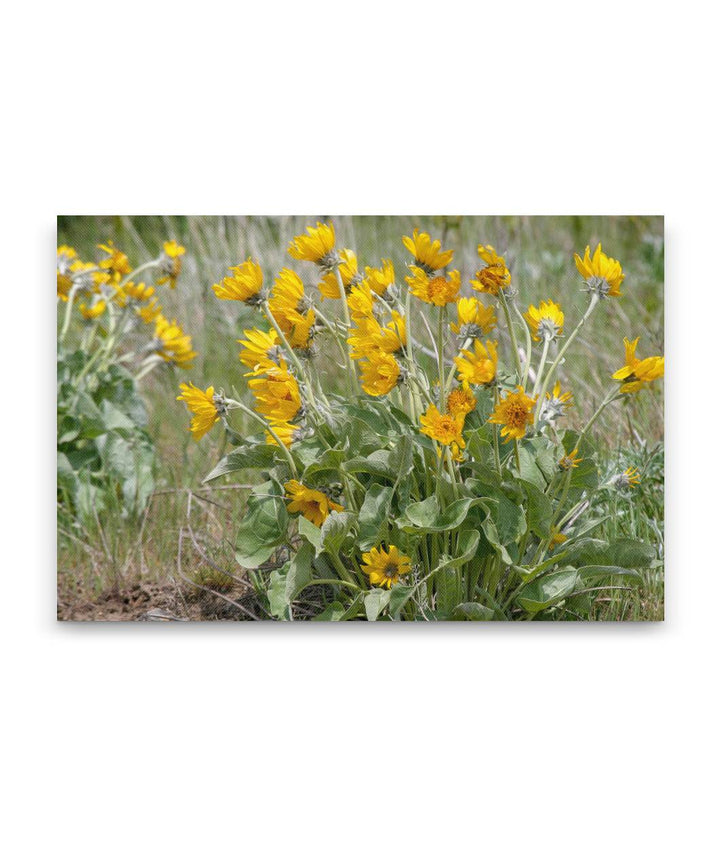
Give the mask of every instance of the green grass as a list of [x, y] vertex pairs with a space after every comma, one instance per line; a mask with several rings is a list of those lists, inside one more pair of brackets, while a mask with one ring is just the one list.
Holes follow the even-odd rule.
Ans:
[[[104, 519], [94, 531], [59, 533], [59, 572], [62, 583], [92, 592], [140, 576], [160, 580], [176, 573], [179, 533], [187, 528], [187, 488], [196, 488], [220, 457], [222, 439], [217, 428], [199, 444], [187, 432], [188, 416], [175, 397], [182, 379], [247, 395], [236, 340], [259, 320], [254, 310], [216, 299], [210, 287], [233, 265], [252, 255], [262, 266], [269, 284], [280, 267], [291, 266], [301, 274], [310, 292], [318, 279], [308, 265], [293, 263], [285, 251], [290, 239], [326, 214], [296, 217], [59, 217], [57, 242], [74, 246], [83, 260], [98, 258], [96, 244], [111, 238], [137, 265], [158, 255], [164, 240], [175, 237], [188, 249], [176, 291], [158, 288], [166, 316], [178, 318], [191, 335], [199, 355], [189, 372], [165, 367], [142, 380], [142, 390], [150, 415], [150, 431], [161, 459], [158, 487], [143, 521]], [[506, 256], [522, 308], [550, 296], [560, 302], [566, 314], [566, 329], [571, 330], [586, 305], [572, 255], [601, 240], [605, 251], [621, 260], [626, 274], [622, 300], [607, 300], [575, 342], [569, 354], [575, 405], [570, 424], [579, 425], [594, 410], [610, 382], [609, 375], [623, 364], [622, 336], [640, 336], [639, 356], [663, 352], [663, 220], [658, 217], [401, 217], [333, 217], [339, 246], [355, 248], [361, 266], [379, 264], [381, 258], [391, 258], [400, 281], [408, 258], [400, 237], [420, 226], [455, 250], [452, 266], [460, 269], [465, 285], [478, 267], [477, 243], [489, 243]], [[661, 386], [612, 406], [595, 428], [609, 463], [623, 449], [653, 448], [663, 440], [663, 401]], [[200, 494], [221, 502], [223, 508], [191, 508], [190, 519], [205, 531], [204, 542], [232, 566], [231, 549], [221, 540], [232, 533], [232, 522], [242, 514], [245, 491], [226, 490], [217, 497], [206, 490]], [[640, 593], [619, 593], [597, 604], [597, 618], [659, 617], [662, 613], [662, 569], [654, 569]], [[644, 487], [641, 508], [633, 512], [620, 505], [610, 524], [622, 532], [662, 542], [662, 481]], [[321, 360], [326, 385], [332, 386], [335, 380], [332, 361]]]

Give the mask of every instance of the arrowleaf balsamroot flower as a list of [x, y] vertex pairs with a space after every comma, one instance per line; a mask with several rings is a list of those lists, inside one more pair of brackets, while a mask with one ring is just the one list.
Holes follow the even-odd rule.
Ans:
[[[288, 422], [283, 421], [281, 422], [271, 422], [270, 425], [274, 433], [286, 447], [290, 448], [293, 442], [299, 439], [303, 434], [303, 429]], [[275, 437], [268, 430], [265, 435], [267, 444], [278, 445]]]
[[601, 297], [621, 297], [620, 286], [624, 279], [624, 276], [620, 262], [607, 256], [603, 251], [599, 242], [591, 259], [590, 247], [586, 246], [583, 259], [576, 253], [574, 257], [577, 269], [585, 280], [589, 290], [597, 294]]
[[[345, 292], [349, 293], [350, 289], [363, 281], [363, 277], [358, 272], [358, 263], [356, 254], [351, 249], [344, 249], [339, 252], [340, 262], [337, 268], [340, 274]], [[317, 286], [323, 299], [330, 298], [339, 299], [341, 295], [337, 277], [333, 271], [326, 273]]]
[[231, 275], [224, 277], [221, 283], [212, 286], [215, 295], [222, 300], [234, 300], [243, 302], [249, 305], [256, 305], [262, 302], [263, 273], [259, 265], [249, 258], [240, 265], [229, 267]]
[[317, 527], [321, 527], [331, 511], [343, 512], [343, 506], [330, 500], [323, 492], [305, 486], [296, 479], [292, 479], [285, 484], [287, 508], [290, 513], [298, 512]]
[[388, 394], [397, 384], [402, 376], [402, 370], [398, 362], [390, 353], [375, 352], [368, 355], [364, 361], [360, 363], [361, 369], [361, 386], [366, 393], [375, 397]]
[[568, 540], [568, 536], [561, 532], [556, 526], [551, 526], [550, 537], [548, 544], [548, 548], [551, 552], [558, 546]]
[[317, 222], [315, 227], [308, 226], [306, 230], [307, 234], [295, 236], [288, 247], [288, 253], [293, 259], [310, 261], [318, 264], [323, 270], [330, 271], [340, 262], [340, 257], [335, 248], [335, 235], [333, 223], [327, 224]]
[[476, 272], [475, 278], [470, 281], [475, 290], [497, 296], [501, 290], [511, 286], [511, 275], [503, 257], [498, 255], [492, 246], [479, 244], [477, 250], [480, 257], [487, 265]]
[[287, 268], [283, 268], [277, 276], [274, 282], [272, 294], [268, 302], [270, 312], [285, 336], [289, 338], [290, 347], [304, 349], [308, 347], [312, 338], [315, 321], [315, 313], [306, 297], [303, 282], [295, 272]]
[[175, 399], [184, 402], [192, 415], [190, 430], [194, 439], [198, 441], [209, 431], [220, 417], [218, 405], [222, 406], [222, 397], [215, 395], [214, 387], [210, 386], [204, 391], [191, 383], [180, 383], [181, 394]]
[[461, 355], [455, 358], [455, 364], [461, 381], [476, 385], [492, 384], [496, 376], [498, 356], [497, 351], [497, 342], [487, 340], [484, 344], [477, 339], [474, 343], [474, 351], [462, 350]]
[[505, 438], [505, 442], [515, 439], [520, 439], [525, 436], [528, 426], [533, 424], [534, 418], [533, 410], [536, 400], [526, 395], [523, 386], [518, 386], [515, 391], [510, 391], [498, 402], [488, 420], [490, 423], [502, 425], [501, 436]]
[[635, 488], [640, 482], [640, 478], [639, 471], [634, 467], [629, 467], [622, 473], [615, 477], [614, 482], [615, 486], [620, 489]]
[[403, 350], [407, 343], [406, 323], [405, 318], [396, 311], [392, 311], [392, 320], [378, 331], [373, 334], [373, 338], [376, 343], [379, 350], [387, 354], [397, 353]]
[[465, 443], [462, 434], [464, 424], [465, 414], [461, 413], [455, 416], [441, 413], [436, 406], [431, 404], [424, 415], [420, 415], [421, 432], [445, 446], [456, 444], [461, 448], [465, 448]]
[[498, 323], [493, 306], [487, 307], [475, 297], [463, 297], [458, 300], [456, 305], [457, 311], [457, 323], [450, 323], [451, 330], [462, 339], [469, 338], [476, 338], [483, 334], [487, 335]]
[[411, 570], [411, 562], [409, 557], [400, 553], [394, 545], [387, 550], [381, 547], [374, 547], [368, 552], [362, 554], [362, 571], [368, 575], [371, 585], [390, 588], [400, 581], [400, 577], [408, 574]]
[[136, 310], [137, 314], [145, 324], [155, 323], [162, 315], [162, 307], [153, 297], [146, 305], [138, 307]]
[[550, 421], [565, 415], [566, 410], [572, 406], [572, 393], [569, 391], [562, 392], [560, 383], [556, 382], [551, 393], [547, 392], [542, 405], [541, 418]]
[[577, 468], [580, 462], [581, 462], [585, 459], [578, 457], [579, 450], [576, 448], [566, 454], [560, 459], [558, 463], [561, 469], [566, 470], [566, 471], [573, 468]]
[[440, 241], [431, 239], [428, 233], [420, 233], [418, 229], [414, 229], [412, 239], [408, 236], [403, 236], [402, 240], [405, 247], [414, 257], [414, 266], [422, 269], [425, 273], [430, 274], [437, 270], [444, 268], [452, 261], [454, 250], [442, 250]]
[[160, 355], [166, 362], [170, 362], [182, 368], [188, 368], [192, 360], [197, 354], [192, 348], [192, 341], [190, 336], [186, 334], [176, 320], [170, 322], [160, 313], [155, 322], [155, 338], [151, 348]]
[[450, 271], [447, 278], [439, 275], [430, 275], [421, 267], [414, 265], [409, 265], [412, 275], [405, 278], [412, 293], [417, 297], [425, 302], [439, 306], [443, 306], [457, 301], [461, 285], [460, 273], [456, 270]]
[[121, 279], [131, 273], [132, 269], [127, 255], [114, 246], [114, 242], [110, 240], [105, 244], [99, 244], [97, 247], [109, 255], [99, 262], [99, 267], [107, 273], [109, 280], [119, 283]]
[[394, 267], [392, 261], [388, 259], [381, 259], [382, 268], [377, 268], [365, 266], [365, 279], [373, 293], [382, 296], [386, 293], [387, 289], [395, 284], [395, 276]]
[[464, 417], [476, 408], [476, 399], [468, 383], [463, 381], [462, 386], [457, 387], [450, 392], [447, 401], [447, 409], [452, 417]]
[[279, 345], [277, 332], [273, 329], [268, 332], [254, 328], [250, 330], [244, 330], [245, 339], [236, 340], [243, 346], [243, 350], [239, 353], [239, 360], [246, 366], [254, 370], [262, 370], [276, 364], [279, 358]]
[[106, 306], [106, 300], [99, 300], [89, 307], [83, 302], [80, 303], [78, 308], [80, 312], [86, 320], [94, 320], [104, 313]]
[[639, 391], [641, 388], [664, 375], [664, 357], [657, 356], [649, 357], [639, 361], [634, 354], [640, 337], [638, 337], [631, 343], [626, 337], [624, 340], [626, 365], [612, 375], [613, 379], [623, 382], [620, 388], [620, 393], [631, 393]]
[[126, 306], [130, 300], [139, 304], [149, 301], [155, 292], [154, 286], [149, 286], [144, 283], [127, 282], [122, 287], [116, 284], [114, 299], [117, 304], [122, 307]]
[[168, 284], [171, 289], [175, 288], [182, 266], [182, 257], [186, 251], [183, 246], [173, 240], [163, 243], [163, 255], [160, 262], [160, 268], [163, 275], [156, 281], [158, 285]]
[[523, 316], [527, 322], [534, 341], [553, 341], [563, 334], [564, 314], [560, 306], [552, 300], [540, 302], [539, 307], [531, 305]]
[[368, 283], [365, 281], [352, 288], [347, 298], [348, 306], [351, 318], [355, 323], [359, 323], [364, 320], [374, 318], [374, 295]]
[[252, 374], [261, 374], [248, 381], [248, 385], [256, 400], [254, 409], [260, 414], [272, 422], [290, 422], [302, 409], [302, 402], [297, 381], [293, 375], [288, 371], [286, 363], [282, 360], [279, 365], [272, 365]]

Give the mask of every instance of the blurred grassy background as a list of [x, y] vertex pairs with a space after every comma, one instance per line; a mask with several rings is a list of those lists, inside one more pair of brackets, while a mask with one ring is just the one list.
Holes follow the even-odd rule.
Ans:
[[[210, 286], [221, 279], [228, 267], [251, 256], [261, 264], [268, 284], [283, 265], [299, 272], [311, 295], [319, 278], [313, 266], [292, 261], [285, 251], [291, 239], [317, 220], [334, 221], [338, 246], [356, 250], [361, 268], [390, 258], [401, 283], [408, 258], [400, 237], [418, 227], [456, 251], [451, 267], [460, 269], [464, 294], [472, 293], [468, 281], [478, 267], [477, 243], [490, 243], [507, 258], [521, 308], [549, 297], [561, 303], [566, 315], [566, 330], [571, 330], [588, 304], [572, 256], [601, 241], [605, 252], [621, 261], [626, 275], [621, 300], [606, 300], [576, 341], [567, 362], [576, 404], [571, 421], [578, 424], [594, 410], [610, 383], [610, 374], [624, 364], [623, 336], [640, 336], [639, 356], [663, 353], [664, 234], [662, 217], [405, 216], [401, 217], [315, 215], [277, 217], [181, 216], [59, 216], [57, 244], [71, 244], [85, 261], [98, 258], [97, 244], [111, 238], [135, 266], [159, 255], [163, 241], [174, 238], [187, 248], [177, 290], [157, 289], [167, 317], [176, 317], [191, 335], [198, 356], [189, 372], [165, 367], [142, 380], [142, 389], [151, 417], [150, 432], [156, 442], [162, 463], [160, 486], [169, 492], [153, 499], [148, 531], [153, 533], [153, 548], [140, 558], [140, 571], [157, 575], [169, 574], [175, 557], [179, 516], [187, 510], [173, 490], [198, 486], [220, 455], [221, 431], [214, 431], [199, 444], [191, 440], [185, 408], [175, 398], [179, 381], [246, 391], [236, 340], [259, 320], [255, 310], [215, 298]], [[662, 385], [613, 406], [596, 428], [609, 459], [627, 447], [654, 446], [663, 439], [663, 408]], [[61, 547], [61, 562], [71, 574], [86, 552], [73, 545], [65, 555]], [[138, 553], [131, 535], [125, 547], [136, 559], [115, 559], [116, 571], [135, 567]], [[242, 513], [243, 492], [231, 491], [233, 500], [226, 508], [233, 518]], [[325, 379], [332, 385], [332, 362], [324, 361]]]

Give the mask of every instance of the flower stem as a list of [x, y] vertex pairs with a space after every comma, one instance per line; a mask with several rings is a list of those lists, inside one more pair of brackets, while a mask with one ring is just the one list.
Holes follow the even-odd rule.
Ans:
[[[343, 316], [349, 334], [351, 326], [351, 321], [345, 289], [339, 267], [339, 265], [335, 265], [335, 272], [338, 283], [343, 312]], [[357, 366], [351, 356], [350, 348], [346, 340], [346, 345], [349, 364], [349, 373], [351, 380], [351, 385], [355, 394], [359, 394], [358, 380], [357, 375]]]
[[438, 367], [438, 379], [440, 399], [440, 409], [444, 414], [446, 407], [446, 401], [444, 393], [444, 334], [445, 306], [441, 306], [439, 310], [438, 320], [437, 341]]
[[532, 354], [532, 341], [531, 332], [526, 320], [523, 316], [517, 304], [513, 300], [513, 307], [516, 314], [519, 318], [525, 332], [526, 344], [526, 354], [525, 367], [522, 378], [522, 385], [525, 389], [527, 383], [530, 369]]
[[522, 377], [522, 367], [518, 345], [516, 336], [509, 310], [506, 298], [502, 289], [500, 289], [499, 294], [500, 299], [503, 309], [514, 353], [514, 357], [519, 381]]
[[288, 463], [292, 474], [295, 479], [299, 477], [295, 463], [289, 451], [267, 420], [240, 402], [232, 399], [227, 399], [227, 403], [231, 405], [231, 409], [238, 409], [262, 425], [268, 432], [272, 436]]
[[546, 338], [543, 345], [543, 348], [536, 378], [532, 393], [532, 397], [535, 397], [538, 391], [540, 384], [546, 361], [549, 348], [550, 340]]

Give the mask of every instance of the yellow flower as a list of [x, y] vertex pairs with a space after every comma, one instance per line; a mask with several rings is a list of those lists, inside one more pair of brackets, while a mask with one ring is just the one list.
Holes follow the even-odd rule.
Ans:
[[306, 299], [303, 282], [295, 272], [284, 267], [277, 276], [274, 282], [273, 291], [268, 303], [271, 313], [284, 335], [288, 337], [291, 348], [308, 348], [311, 339], [315, 320], [315, 314]]
[[415, 265], [409, 265], [412, 275], [405, 278], [412, 293], [425, 302], [439, 306], [443, 306], [457, 301], [461, 285], [460, 271], [454, 270], [449, 273], [448, 278], [440, 276], [429, 276], [425, 269]]
[[248, 385], [256, 400], [254, 409], [260, 414], [272, 422], [289, 422], [302, 410], [302, 403], [296, 378], [287, 370], [286, 362], [282, 361], [278, 364], [274, 364], [252, 373], [261, 375], [248, 381]]
[[396, 353], [403, 350], [407, 343], [407, 336], [405, 318], [396, 311], [392, 311], [392, 320], [373, 335], [380, 351], [389, 354]]
[[507, 442], [512, 439], [519, 439], [525, 436], [528, 425], [533, 424], [534, 418], [533, 410], [536, 400], [526, 395], [523, 386], [518, 386], [515, 391], [508, 392], [505, 397], [498, 402], [488, 420], [490, 423], [502, 425], [501, 436], [505, 437]]
[[147, 324], [154, 323], [162, 314], [162, 308], [155, 298], [153, 299], [144, 306], [137, 308], [136, 312], [143, 322]]
[[245, 347], [239, 354], [239, 358], [242, 363], [252, 369], [263, 369], [276, 363], [278, 356], [278, 336], [274, 329], [267, 332], [254, 328], [250, 330], [244, 330], [245, 339], [236, 340]]
[[640, 478], [639, 471], [634, 467], [628, 467], [621, 475], [617, 477], [617, 486], [622, 487], [636, 487], [640, 482]]
[[158, 285], [168, 283], [170, 288], [174, 289], [182, 267], [182, 256], [186, 251], [184, 247], [173, 240], [164, 242], [163, 247], [163, 256], [161, 257], [160, 268], [163, 276], [156, 281]]
[[476, 407], [476, 399], [468, 383], [464, 382], [461, 386], [456, 388], [450, 392], [447, 401], [447, 409], [451, 416], [455, 417], [462, 416], [463, 418]]
[[548, 549], [552, 552], [555, 548], [555, 547], [567, 541], [568, 540], [567, 536], [562, 533], [556, 526], [551, 526], [550, 539], [548, 545]]
[[455, 358], [455, 363], [461, 381], [477, 385], [488, 384], [495, 379], [497, 368], [497, 342], [487, 340], [484, 345], [476, 338], [474, 345], [474, 352], [467, 350], [462, 350], [461, 355]]
[[386, 290], [395, 283], [395, 277], [394, 268], [391, 260], [387, 259], [381, 259], [382, 268], [365, 267], [365, 278], [372, 292], [381, 296], [385, 294]]
[[539, 308], [531, 305], [523, 316], [527, 322], [534, 341], [552, 341], [563, 334], [564, 314], [559, 305], [550, 299], [549, 301], [541, 301]]
[[191, 383], [180, 383], [181, 394], [176, 400], [185, 402], [192, 416], [190, 430], [195, 440], [199, 441], [213, 426], [220, 417], [218, 406], [222, 401], [220, 396], [215, 396], [213, 385], [203, 391]]
[[453, 250], [442, 251], [440, 240], [432, 240], [427, 232], [419, 233], [419, 229], [414, 229], [412, 238], [403, 235], [402, 241], [405, 247], [414, 257], [415, 265], [429, 274], [436, 270], [446, 267], [453, 258]]
[[583, 461], [584, 459], [578, 457], [578, 449], [574, 448], [571, 452], [564, 455], [558, 462], [561, 469], [566, 470], [566, 471], [578, 467], [579, 463]]
[[332, 501], [322, 492], [308, 487], [293, 479], [285, 484], [287, 508], [290, 513], [298, 512], [316, 526], [320, 527], [332, 511], [342, 512], [344, 507]]
[[371, 354], [361, 364], [361, 384], [364, 392], [375, 397], [388, 394], [396, 385], [401, 375], [401, 367], [392, 355], [379, 352]]
[[251, 305], [256, 305], [262, 301], [262, 294], [263, 276], [261, 268], [249, 257], [244, 263], [229, 268], [231, 275], [223, 278], [222, 283], [212, 285], [213, 291], [219, 299], [241, 301]]
[[400, 577], [408, 574], [411, 570], [411, 562], [409, 557], [400, 553], [395, 546], [390, 546], [389, 551], [382, 548], [373, 547], [369, 552], [362, 554], [363, 564], [362, 569], [364, 573], [368, 575], [371, 585], [390, 588], [400, 581]]
[[603, 251], [599, 242], [591, 259], [590, 252], [590, 247], [586, 246], [583, 259], [576, 253], [574, 257], [577, 269], [586, 281], [589, 289], [603, 297], [621, 297], [620, 286], [624, 279], [621, 265], [618, 261], [607, 256]]
[[[296, 439], [301, 430], [298, 426], [293, 425], [288, 422], [283, 421], [281, 422], [271, 422], [270, 424], [274, 432], [284, 445], [289, 448]], [[269, 431], [266, 431], [266, 443], [273, 445], [277, 445], [275, 438]]]
[[348, 336], [347, 343], [351, 346], [350, 356], [354, 359], [359, 360], [381, 352], [378, 339], [382, 333], [382, 328], [378, 321], [373, 316], [366, 318], [359, 318], [356, 323], [356, 327], [351, 330], [352, 335]]
[[88, 320], [92, 320], [102, 315], [106, 308], [106, 300], [99, 300], [93, 305], [89, 307], [82, 301], [79, 305], [79, 309], [84, 318]]
[[448, 446], [452, 444], [457, 444], [459, 448], [465, 448], [465, 443], [462, 437], [465, 415], [461, 414], [455, 416], [448, 414], [441, 414], [435, 405], [430, 405], [424, 415], [420, 415], [421, 433], [425, 434], [443, 445]]
[[127, 255], [115, 247], [113, 241], [109, 241], [105, 244], [99, 244], [97, 247], [109, 255], [99, 262], [99, 267], [108, 273], [111, 281], [118, 282], [132, 271]]
[[347, 298], [348, 306], [352, 320], [357, 323], [363, 320], [373, 318], [374, 316], [374, 295], [368, 283], [364, 281], [352, 288]]
[[664, 357], [654, 356], [639, 360], [635, 357], [635, 351], [640, 337], [631, 342], [626, 337], [624, 340], [626, 365], [612, 375], [612, 379], [624, 381], [620, 388], [620, 393], [632, 393], [638, 391], [644, 386], [664, 375]]
[[122, 307], [126, 306], [129, 300], [141, 303], [148, 301], [153, 295], [155, 290], [153, 286], [148, 286], [143, 283], [136, 284], [132, 282], [126, 282], [123, 286], [117, 285], [114, 297], [116, 303]]
[[[358, 272], [358, 264], [356, 255], [351, 249], [344, 249], [339, 252], [340, 262], [337, 269], [340, 274], [346, 294], [354, 286], [359, 284], [364, 280]], [[324, 276], [317, 286], [323, 298], [341, 298], [338, 280], [335, 272], [331, 271]]]
[[501, 290], [511, 285], [511, 274], [506, 265], [504, 257], [498, 255], [492, 246], [479, 244], [478, 249], [478, 254], [487, 266], [477, 271], [475, 278], [470, 282], [477, 291], [497, 296]]
[[459, 299], [456, 305], [457, 311], [457, 322], [450, 325], [453, 332], [463, 338], [476, 338], [482, 334], [488, 334], [497, 324], [494, 307], [487, 307], [475, 297], [468, 298], [464, 297]]
[[156, 318], [155, 337], [153, 348], [166, 362], [170, 362], [180, 367], [187, 368], [196, 354], [192, 349], [192, 338], [184, 332], [175, 319], [171, 322], [161, 314]]
[[57, 247], [57, 295], [61, 300], [66, 301], [70, 290], [72, 286], [72, 280], [70, 275], [73, 263], [77, 261], [77, 253], [74, 248], [64, 245]]
[[288, 246], [288, 253], [294, 259], [314, 262], [323, 268], [329, 270], [338, 264], [339, 256], [334, 249], [335, 243], [335, 234], [333, 224], [326, 224], [318, 222], [315, 227], [306, 227], [307, 235], [297, 235]]

